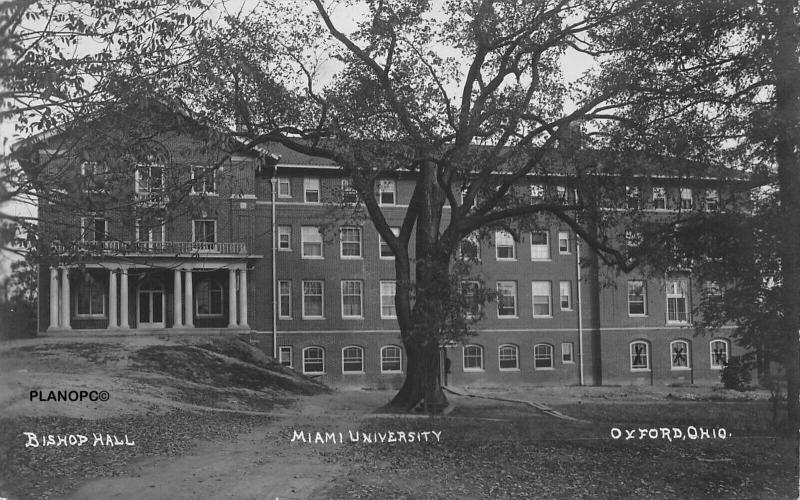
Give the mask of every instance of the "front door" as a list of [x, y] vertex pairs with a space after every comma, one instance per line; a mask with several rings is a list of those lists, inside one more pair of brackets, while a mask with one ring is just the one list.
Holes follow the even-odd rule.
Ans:
[[139, 328], [165, 328], [164, 318], [165, 302], [164, 286], [151, 283], [147, 283], [139, 287], [138, 298], [138, 324]]

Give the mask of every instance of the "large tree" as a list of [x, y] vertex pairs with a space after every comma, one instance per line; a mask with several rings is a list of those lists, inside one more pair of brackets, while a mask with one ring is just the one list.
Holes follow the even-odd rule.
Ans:
[[[576, 56], [589, 55], [599, 63], [618, 64], [629, 43], [608, 34], [634, 19], [645, 2], [545, 0], [511, 1], [454, 1], [435, 5], [426, 1], [362, 2], [351, 19], [343, 14], [349, 3], [339, 4], [339, 12], [315, 0], [309, 9], [295, 3], [271, 2], [264, 15], [230, 20], [231, 28], [199, 41], [197, 64], [184, 74], [184, 97], [215, 122], [233, 124], [249, 144], [279, 143], [298, 152], [334, 160], [350, 179], [369, 217], [395, 256], [397, 317], [407, 357], [407, 379], [390, 405], [406, 410], [422, 400], [442, 402], [437, 379], [440, 344], [466, 334], [465, 324], [452, 321], [460, 303], [452, 265], [460, 243], [472, 234], [503, 227], [516, 235], [554, 218], [567, 225], [606, 263], [629, 269], [636, 263], [621, 248], [619, 224], [637, 222], [642, 214], [599, 209], [622, 202], [626, 175], [648, 175], [664, 168], [682, 168], [687, 177], [698, 172], [695, 161], [664, 161], [665, 147], [655, 151], [596, 151], [611, 144], [606, 136], [594, 142], [584, 133], [638, 126], [630, 112], [635, 80], [626, 70], [588, 71], [580, 80], [568, 81], [561, 68]], [[398, 235], [394, 234], [376, 195], [377, 182], [400, 175], [415, 180], [414, 192]], [[527, 188], [533, 175], [540, 179], [567, 172], [568, 196], [539, 198]]]

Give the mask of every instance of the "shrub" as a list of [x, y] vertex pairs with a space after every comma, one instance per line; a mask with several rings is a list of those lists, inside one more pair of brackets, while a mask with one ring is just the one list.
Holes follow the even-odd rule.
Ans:
[[721, 373], [721, 381], [726, 389], [733, 389], [739, 391], [743, 391], [747, 389], [751, 380], [751, 374], [753, 367], [751, 361], [747, 360], [740, 356], [734, 356], [726, 363]]

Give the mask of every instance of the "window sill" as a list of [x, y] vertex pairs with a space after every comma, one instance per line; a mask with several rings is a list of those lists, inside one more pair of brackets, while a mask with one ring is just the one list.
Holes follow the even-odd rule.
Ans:
[[303, 320], [307, 320], [314, 321], [323, 320], [326, 318], [321, 316], [319, 317], [310, 317], [304, 316], [300, 318]]
[[501, 262], [516, 262], [519, 260], [516, 258], [504, 258], [496, 257], [496, 261]]
[[497, 319], [519, 319], [519, 316], [516, 315], [512, 316], [502, 316], [498, 315]]
[[574, 365], [575, 363], [575, 361], [563, 361], [562, 359], [562, 364], [567, 364]]
[[537, 371], [554, 371], [554, 367], [549, 367], [545, 368], [545, 367], [540, 368], [534, 367], [534, 370]]
[[535, 319], [553, 319], [553, 316], [551, 315], [533, 315], [532, 318]]
[[220, 193], [212, 192], [197, 192], [193, 191], [189, 193], [191, 194], [189, 195], [196, 196], [201, 196], [218, 197]]
[[362, 316], [342, 316], [342, 319], [345, 320], [364, 320], [364, 317]]
[[678, 325], [679, 326], [691, 326], [691, 323], [687, 321], [666, 321], [666, 325], [674, 326]]
[[324, 372], [305, 372], [304, 370], [303, 374], [306, 375], [323, 375], [326, 373]]
[[305, 260], [324, 260], [324, 256], [302, 256], [301, 258]]
[[289, 317], [283, 316], [278, 317], [279, 320], [292, 320], [292, 317], [288, 316]]
[[363, 375], [366, 373], [363, 371], [343, 371], [342, 374], [345, 375]]
[[629, 312], [628, 317], [631, 318], [647, 318], [648, 316], [648, 314], [630, 314]]
[[399, 374], [403, 373], [402, 370], [385, 370], [387, 371], [382, 370], [381, 373], [382, 374]]
[[550, 258], [533, 258], [532, 256], [531, 261], [534, 262], [552, 262], [552, 259]]
[[499, 368], [499, 371], [504, 372], [518, 372], [521, 370], [518, 368]]
[[466, 372], [484, 372], [485, 370], [481, 368], [464, 368], [463, 371]]
[[647, 368], [631, 368], [630, 371], [636, 373], [648, 373], [652, 371], [651, 369]]
[[671, 367], [671, 371], [687, 372], [692, 370], [692, 368], [690, 367]]
[[721, 366], [710, 366], [710, 369], [713, 370], [721, 370], [725, 367]]
[[397, 316], [381, 316], [380, 318], [383, 320], [393, 320], [397, 319]]
[[395, 257], [394, 256], [388, 257], [381, 256], [380, 258], [379, 256], [379, 260], [387, 260], [394, 261], [395, 259]]
[[571, 255], [571, 252], [565, 252], [559, 251], [559, 255]]
[[341, 256], [340, 254], [340, 258], [343, 260], [363, 260], [363, 256]]
[[278, 248], [278, 251], [283, 252], [292, 252], [292, 249], [290, 248]]

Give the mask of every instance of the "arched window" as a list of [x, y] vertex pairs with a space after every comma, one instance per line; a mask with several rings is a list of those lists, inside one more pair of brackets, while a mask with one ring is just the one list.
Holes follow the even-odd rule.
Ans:
[[303, 349], [303, 373], [308, 374], [323, 374], [325, 365], [324, 358], [324, 348], [314, 346]]
[[198, 282], [195, 288], [194, 293], [196, 314], [199, 316], [223, 316], [223, 303], [224, 291], [222, 285], [215, 281], [206, 279]]
[[342, 349], [342, 373], [364, 373], [364, 353], [363, 348], [356, 346], [347, 346]]
[[105, 317], [105, 308], [106, 286], [94, 277], [89, 271], [83, 273], [81, 277], [75, 292], [75, 314], [78, 316]]
[[400, 347], [392, 345], [381, 347], [381, 373], [400, 373], [402, 370], [402, 351]]
[[509, 344], [500, 345], [498, 349], [499, 368], [501, 371], [508, 370], [518, 370], [519, 368], [518, 350], [517, 346]]
[[649, 344], [644, 341], [635, 341], [630, 344], [630, 367], [632, 371], [650, 371], [649, 348]]
[[689, 360], [689, 342], [682, 340], [677, 340], [670, 343], [670, 357], [671, 369], [675, 370], [686, 369], [690, 369]]
[[463, 347], [463, 367], [464, 371], [479, 371], [483, 370], [483, 348], [478, 345], [468, 345]]
[[553, 347], [548, 344], [538, 344], [534, 346], [534, 369], [553, 369]]
[[729, 359], [729, 341], [722, 339], [715, 339], [710, 342], [710, 367], [713, 369], [722, 369], [727, 363]]

